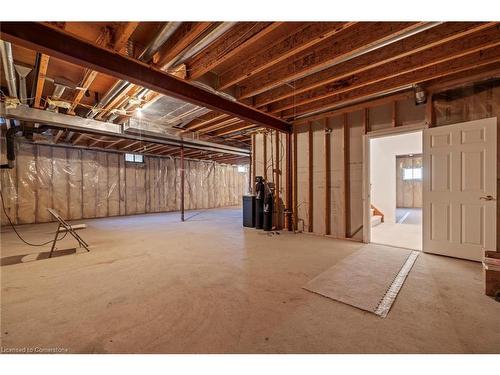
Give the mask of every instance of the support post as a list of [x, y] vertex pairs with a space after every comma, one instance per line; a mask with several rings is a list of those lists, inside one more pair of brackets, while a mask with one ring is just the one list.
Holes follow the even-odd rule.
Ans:
[[346, 112], [343, 116], [343, 132], [344, 140], [343, 138], [344, 148], [344, 197], [345, 231], [345, 237], [350, 239], [351, 235], [351, 218], [350, 189], [350, 131], [348, 121], [348, 116]]
[[288, 213], [286, 217], [286, 222], [285, 224], [288, 231], [292, 231], [293, 229], [292, 218], [293, 214], [292, 199], [292, 186], [293, 170], [292, 166], [291, 143], [292, 141], [290, 133], [286, 133], [286, 168], [285, 168], [287, 172], [286, 177], [285, 187], [286, 199], [286, 208]]
[[263, 135], [263, 163], [264, 167], [263, 176], [264, 179], [267, 183], [267, 133], [264, 132]]
[[297, 155], [298, 151], [297, 142], [297, 132], [296, 127], [293, 127], [293, 163], [292, 167], [293, 171], [293, 183], [292, 187], [293, 193], [293, 215], [292, 213], [293, 219], [293, 229], [296, 230], [298, 229], [298, 189], [297, 166]]
[[275, 225], [277, 229], [282, 229], [282, 218], [281, 214], [280, 195], [280, 175], [281, 171], [280, 162], [280, 149], [279, 145], [280, 141], [280, 133], [276, 129], [275, 134], [275, 152], [276, 158], [275, 171], [275, 180], [274, 178], [275, 186], [275, 206], [276, 218]]
[[330, 190], [331, 182], [331, 168], [330, 164], [331, 140], [331, 130], [328, 126], [328, 118], [324, 118], [324, 129], [325, 133], [324, 138], [324, 144], [325, 166], [325, 235], [330, 235], [331, 233], [330, 215], [331, 207], [331, 188]]
[[313, 199], [314, 201], [313, 192], [313, 176], [314, 178], [313, 169], [313, 141], [312, 122], [309, 122], [308, 125], [308, 168], [309, 172], [308, 177], [309, 182], [308, 187], [308, 232], [313, 232]]
[[184, 184], [185, 176], [184, 155], [184, 147], [185, 146], [181, 145], [180, 162], [181, 182], [181, 221], [183, 222], [185, 221], [184, 212], [184, 195], [185, 191], [184, 187], [185, 183]]

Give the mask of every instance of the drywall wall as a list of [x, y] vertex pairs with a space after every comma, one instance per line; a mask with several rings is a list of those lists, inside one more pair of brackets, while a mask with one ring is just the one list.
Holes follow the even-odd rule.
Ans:
[[[16, 168], [9, 170], [4, 168], [0, 173], [2, 193], [7, 213], [15, 224], [38, 223], [52, 221], [46, 208], [54, 208], [66, 219], [72, 220], [81, 219], [179, 210], [180, 206], [180, 160], [176, 158], [144, 156], [144, 163], [133, 163], [125, 162], [123, 153], [98, 151], [85, 149], [18, 142], [16, 146]], [[248, 182], [248, 173], [240, 173], [235, 166], [206, 161], [185, 160], [185, 209], [202, 209], [241, 204], [241, 196], [247, 192]], [[9, 221], [2, 211], [1, 224], [5, 224]], [[2, 162], [6, 161], [3, 153]]]
[[371, 203], [384, 214], [384, 221], [390, 223], [394, 223], [397, 200], [396, 187], [397, 189], [396, 176], [396, 156], [408, 154], [420, 154], [422, 151], [422, 131], [398, 135], [375, 138], [370, 139], [370, 176], [371, 190], [370, 188]]
[[396, 157], [396, 207], [413, 208], [422, 208], [423, 188], [422, 178], [412, 179], [404, 179], [404, 169], [409, 169], [422, 168], [423, 163], [423, 159], [422, 155], [414, 155], [412, 156], [400, 156]]

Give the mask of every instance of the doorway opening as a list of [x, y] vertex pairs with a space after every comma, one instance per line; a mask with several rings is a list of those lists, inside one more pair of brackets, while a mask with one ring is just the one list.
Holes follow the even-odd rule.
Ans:
[[418, 250], [422, 250], [422, 186], [423, 176], [422, 145], [422, 131], [369, 138], [369, 208], [369, 219], [370, 242], [380, 244]]

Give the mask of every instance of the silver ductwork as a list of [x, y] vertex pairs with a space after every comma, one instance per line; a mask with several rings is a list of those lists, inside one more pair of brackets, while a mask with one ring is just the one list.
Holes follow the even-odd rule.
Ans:
[[223, 22], [215, 28], [200, 40], [191, 47], [186, 50], [176, 58], [172, 60], [161, 68], [165, 70], [175, 65], [178, 65], [183, 63], [188, 59], [212, 43], [237, 23], [235, 22]]
[[149, 62], [157, 51], [170, 37], [177, 29], [180, 26], [181, 22], [167, 22], [162, 28], [158, 34], [152, 42], [148, 46], [139, 56], [138, 58], [140, 61]]
[[21, 103], [26, 105], [28, 104], [27, 97], [26, 76], [33, 70], [30, 68], [15, 64], [15, 70], [17, 71], [19, 78], [19, 98], [21, 102]]
[[16, 79], [15, 75], [14, 62], [11, 43], [0, 40], [0, 52], [2, 59], [3, 67], [6, 77], [9, 94], [10, 98], [11, 97], [17, 98]]
[[[157, 35], [146, 48], [138, 57], [139, 60], [147, 62], [152, 59], [154, 54], [168, 39], [179, 26], [181, 22], [169, 22], [165, 24]], [[119, 80], [105, 95], [94, 108], [89, 111], [86, 116], [88, 118], [94, 118], [98, 114], [99, 110], [106, 106], [109, 102], [119, 94], [130, 87], [129, 81]]]

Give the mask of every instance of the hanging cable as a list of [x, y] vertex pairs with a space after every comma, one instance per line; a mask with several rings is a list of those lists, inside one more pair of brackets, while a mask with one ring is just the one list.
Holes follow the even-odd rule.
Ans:
[[[46, 242], [39, 244], [37, 244], [31, 243], [23, 239], [22, 237], [17, 231], [8, 214], [7, 214], [4, 202], [2, 190], [0, 190], [0, 195], [3, 211], [8, 220], [10, 224], [10, 225], [19, 239], [26, 244], [30, 246], [37, 247], [45, 246], [46, 245], [50, 243], [54, 242], [54, 240], [50, 240]], [[68, 232], [66, 231], [62, 237], [60, 238], [56, 238], [56, 241], [60, 241], [60, 240], [64, 239]]]

